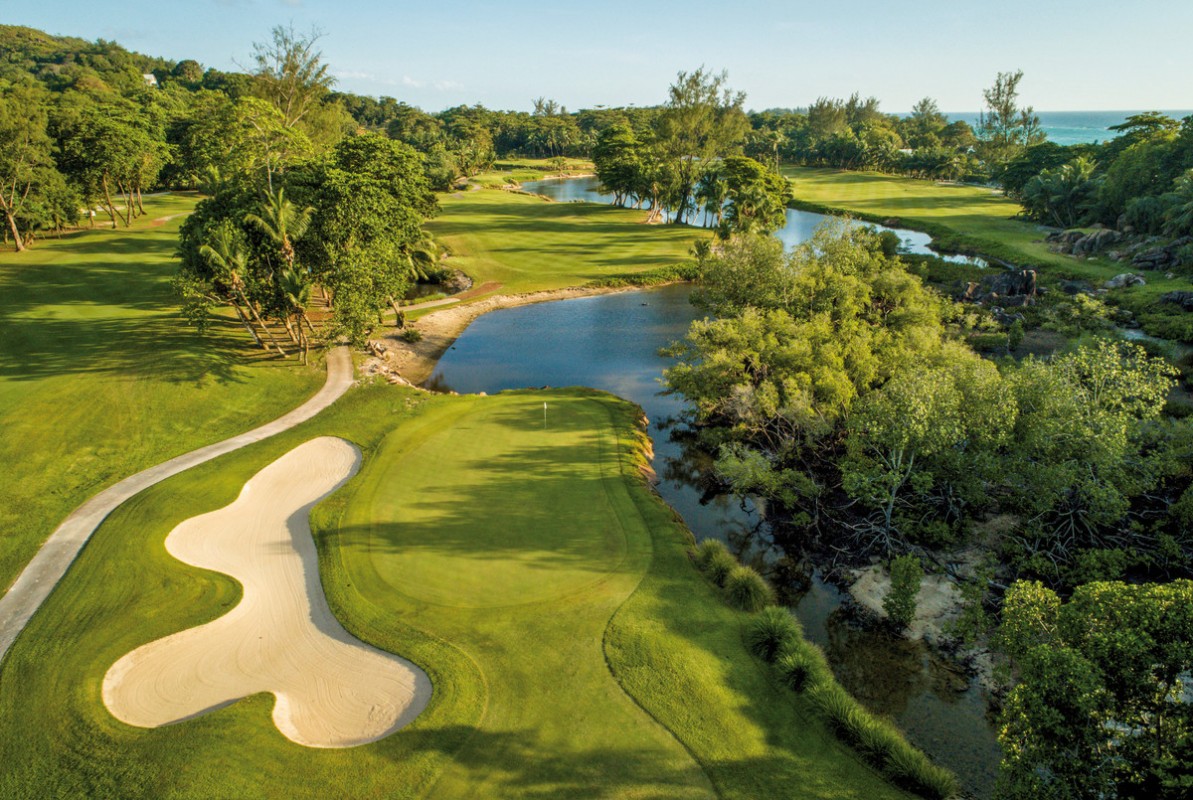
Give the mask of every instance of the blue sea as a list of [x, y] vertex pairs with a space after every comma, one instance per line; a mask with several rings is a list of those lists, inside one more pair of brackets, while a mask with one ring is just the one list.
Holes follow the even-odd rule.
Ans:
[[[1049, 139], [1057, 144], [1068, 145], [1106, 141], [1117, 136], [1117, 132], [1109, 130], [1110, 126], [1121, 124], [1127, 117], [1140, 112], [1136, 111], [1067, 111], [1061, 112], [1037, 111], [1041, 124]], [[965, 120], [976, 128], [979, 114], [975, 112], [947, 113], [949, 120]], [[1193, 114], [1192, 110], [1162, 110], [1161, 112], [1177, 120]]]

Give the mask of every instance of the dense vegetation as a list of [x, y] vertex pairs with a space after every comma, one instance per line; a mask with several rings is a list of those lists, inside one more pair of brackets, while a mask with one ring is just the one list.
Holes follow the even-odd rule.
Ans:
[[[1162, 413], [1175, 369], [1136, 346], [1096, 337], [1056, 357], [993, 362], [982, 358], [962, 342], [975, 317], [924, 286], [868, 229], [840, 222], [788, 254], [770, 237], [736, 236], [702, 256], [697, 302], [713, 313], [671, 349], [679, 362], [666, 372], [667, 385], [687, 398], [701, 443], [717, 453], [716, 473], [735, 494], [764, 496], [786, 511], [780, 534], [807, 549], [855, 564], [869, 554], [897, 559], [887, 611], [900, 627], [912, 619], [920, 556], [942, 565], [960, 548], [980, 548], [990, 566], [970, 575], [970, 606], [956, 632], [967, 639], [988, 630], [1001, 588], [1025, 578], [1041, 579], [1065, 594], [1123, 578], [1155, 584], [1155, 590], [1134, 595], [1141, 615], [1165, 616], [1153, 603], [1172, 577], [1187, 576], [1193, 566], [1193, 425]], [[1177, 620], [1152, 634], [1139, 629], [1138, 674], [1109, 677], [1105, 650], [1084, 651], [1095, 663], [1066, 678], [1038, 664], [1056, 655], [1055, 626], [1036, 617], [1017, 622], [1011, 598], [1006, 630], [1031, 623], [1048, 646], [1033, 656], [1022, 636], [1006, 652], [1015, 656], [1019, 684], [1007, 708], [1002, 738], [1008, 752], [1003, 789], [1008, 796], [1084, 797], [1060, 773], [1083, 769], [1061, 761], [1105, 755], [1109, 736], [1100, 724], [1133, 726], [1169, 701], [1175, 674], [1188, 667], [1193, 632]], [[1187, 728], [1165, 728], [1163, 747], [1134, 749], [1110, 742], [1135, 761], [1094, 774], [1100, 788], [1120, 784], [1128, 797], [1127, 771], [1162, 796], [1176, 797], [1188, 771], [1173, 765], [1190, 742]], [[1074, 693], [1043, 682], [1047, 680], [1121, 681], [1070, 723], [1086, 749], [1077, 751], [1052, 742], [1057, 717], [1069, 719], [1063, 698]], [[1145, 709], [1114, 697], [1151, 695], [1150, 670], [1163, 671], [1162, 693]], [[1087, 626], [1111, 625], [1110, 603], [1087, 609]], [[983, 523], [994, 514], [1012, 520], [995, 536]], [[1162, 667], [1149, 665], [1157, 650], [1167, 648]], [[1069, 646], [1086, 646], [1072, 633]]]
[[1168, 570], [1186, 568], [1193, 553], [1188, 466], [1190, 427], [1161, 415], [1175, 370], [1136, 346], [1099, 339], [1056, 358], [994, 364], [957, 341], [972, 319], [924, 285], [866, 229], [840, 224], [786, 255], [774, 239], [739, 236], [702, 260], [702, 284], [695, 298], [716, 317], [696, 324], [674, 351], [680, 360], [667, 374], [668, 385], [688, 398], [707, 442], [719, 451], [718, 470], [735, 491], [773, 496], [797, 512], [792, 521], [812, 538], [850, 545], [851, 552], [889, 555], [915, 547], [953, 546], [963, 541], [972, 523], [991, 511], [1014, 510], [1022, 524], [1002, 544], [1002, 559], [1029, 573], [1064, 583], [1075, 582], [1098, 565]]

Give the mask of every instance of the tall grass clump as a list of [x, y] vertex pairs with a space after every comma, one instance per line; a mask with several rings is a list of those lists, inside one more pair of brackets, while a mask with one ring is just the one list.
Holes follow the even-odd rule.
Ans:
[[729, 554], [726, 546], [722, 541], [715, 539], [705, 539], [697, 544], [692, 553], [693, 559], [699, 569], [703, 572], [707, 572], [710, 562], [721, 554]]
[[832, 683], [832, 672], [822, 650], [814, 644], [801, 640], [797, 645], [780, 654], [777, 659], [776, 664], [782, 682], [794, 692], [799, 693], [822, 683]]
[[958, 792], [957, 780], [949, 771], [933, 764], [926, 755], [911, 745], [893, 725], [869, 712], [836, 682], [823, 682], [809, 688], [808, 694], [814, 705], [837, 735], [856, 749], [868, 761], [893, 781], [932, 800], [946, 800]]
[[724, 587], [733, 571], [739, 568], [738, 563], [734, 557], [726, 551], [712, 556], [704, 573], [718, 586]]
[[751, 621], [746, 633], [746, 641], [751, 653], [769, 663], [774, 662], [782, 652], [790, 650], [798, 645], [802, 638], [802, 630], [798, 622], [787, 609], [773, 606], [765, 609]]
[[759, 611], [774, 602], [774, 592], [764, 578], [755, 570], [746, 566], [735, 566], [725, 578], [724, 585], [726, 598], [731, 605], [741, 610], [752, 612]]

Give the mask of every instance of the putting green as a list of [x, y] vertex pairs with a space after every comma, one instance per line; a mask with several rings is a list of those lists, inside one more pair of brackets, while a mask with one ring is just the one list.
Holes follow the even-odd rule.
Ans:
[[550, 404], [544, 426], [543, 401], [537, 396], [521, 396], [486, 402], [473, 401], [468, 412], [429, 440], [404, 448], [405, 431], [395, 432], [370, 469], [384, 471], [389, 478], [372, 482], [367, 498], [359, 494], [354, 502], [354, 517], [367, 515], [370, 534], [368, 551], [375, 571], [395, 590], [424, 601], [451, 606], [479, 608], [537, 602], [580, 591], [620, 567], [627, 554], [627, 540], [612, 497], [621, 476], [608, 465], [615, 457], [616, 439], [609, 430], [607, 413], [590, 399], [561, 398]]

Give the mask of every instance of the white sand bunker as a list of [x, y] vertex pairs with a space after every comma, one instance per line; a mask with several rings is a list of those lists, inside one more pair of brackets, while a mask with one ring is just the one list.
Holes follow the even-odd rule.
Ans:
[[142, 646], [115, 662], [103, 680], [103, 700], [113, 715], [132, 726], [156, 727], [198, 716], [257, 692], [275, 693], [274, 723], [287, 738], [311, 747], [348, 747], [376, 740], [411, 722], [426, 706], [432, 691], [427, 674], [406, 660], [364, 644], [347, 633], [331, 613], [319, 582], [316, 551], [308, 522], [312, 507], [351, 477], [360, 466], [360, 453], [342, 438], [322, 437], [302, 444], [262, 470], [246, 484], [237, 500], [225, 508], [184, 521], [166, 537], [167, 551], [183, 562], [232, 576], [243, 585], [243, 599], [233, 610], [216, 620]]

